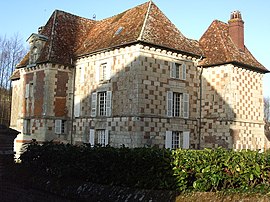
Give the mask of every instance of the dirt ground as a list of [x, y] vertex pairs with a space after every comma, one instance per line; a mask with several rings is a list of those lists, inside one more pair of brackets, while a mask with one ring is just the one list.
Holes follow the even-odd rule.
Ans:
[[177, 196], [176, 201], [177, 202], [270, 202], [270, 193], [265, 195], [257, 194], [230, 194], [226, 195], [219, 193], [215, 193], [211, 192], [209, 193], [205, 193], [195, 192], [197, 193], [188, 194]]

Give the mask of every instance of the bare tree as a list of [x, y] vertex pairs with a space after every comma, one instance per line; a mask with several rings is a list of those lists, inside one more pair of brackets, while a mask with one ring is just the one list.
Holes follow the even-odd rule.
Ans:
[[0, 36], [0, 124], [10, 125], [9, 124], [10, 119], [11, 101], [11, 96], [12, 88], [11, 84], [10, 77], [15, 68], [16, 64], [20, 61], [25, 54], [26, 50], [21, 40], [19, 39], [18, 34], [17, 34], [10, 38]]
[[270, 122], [270, 97], [264, 97], [264, 118], [266, 122]]

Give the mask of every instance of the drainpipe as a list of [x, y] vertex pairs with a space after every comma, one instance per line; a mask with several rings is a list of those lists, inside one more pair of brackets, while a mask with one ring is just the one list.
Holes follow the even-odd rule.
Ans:
[[[76, 68], [77, 67], [73, 66], [74, 70], [73, 71], [73, 76], [72, 91], [72, 99], [71, 114], [71, 127], [70, 140], [70, 144], [73, 144], [73, 135], [74, 129], [73, 131], [74, 115], [74, 111], [75, 95], [75, 84], [76, 72]], [[73, 65], [73, 61], [71, 57], [71, 65]]]
[[[201, 66], [200, 77], [200, 95], [199, 99], [200, 97], [199, 108], [199, 128], [198, 132], [199, 138], [198, 136], [199, 140], [198, 145], [198, 149], [201, 149], [201, 134], [202, 118], [202, 87], [203, 89], [202, 82], [203, 66]], [[199, 60], [202, 60], [203, 56], [201, 56]]]
[[200, 79], [200, 96], [199, 111], [199, 138], [198, 149], [201, 149], [201, 133], [202, 117], [202, 80], [203, 66], [201, 66]]

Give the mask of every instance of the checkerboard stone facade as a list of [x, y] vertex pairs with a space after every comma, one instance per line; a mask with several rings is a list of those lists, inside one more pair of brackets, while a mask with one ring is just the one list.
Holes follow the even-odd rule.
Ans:
[[[176, 131], [182, 131], [186, 130], [190, 131], [192, 138], [190, 139], [191, 147], [196, 148], [198, 141], [195, 134], [197, 130], [197, 97], [199, 84], [197, 67], [195, 65], [197, 59], [168, 51], [139, 45], [132, 46], [82, 58], [76, 62], [76, 85], [75, 96], [81, 97], [81, 112], [80, 117], [76, 118], [74, 122], [74, 128], [76, 128], [75, 142], [85, 142], [89, 141], [89, 129], [105, 129], [109, 131], [109, 143], [113, 146], [119, 146], [124, 145], [130, 147], [153, 146], [164, 147], [165, 141], [165, 134], [167, 130]], [[168, 118], [166, 113], [167, 99], [167, 92], [169, 90], [181, 93], [189, 93], [190, 97], [190, 119], [176, 118]], [[91, 116], [91, 93], [97, 91], [112, 91], [112, 116], [95, 118]], [[100, 84], [95, 80], [96, 70], [96, 64], [109, 58], [112, 61], [111, 78], [109, 82]], [[170, 63], [180, 61], [186, 61], [187, 67], [187, 77], [185, 81], [170, 78]], [[84, 78], [81, 77], [80, 72], [84, 72]]]
[[[34, 139], [41, 142], [48, 141], [72, 142], [77, 144], [88, 143], [90, 130], [104, 129], [109, 131], [109, 145], [118, 147], [122, 145], [130, 147], [154, 146], [164, 148], [166, 131], [190, 131], [189, 148], [201, 148], [208, 147], [213, 148], [221, 146], [236, 149], [262, 149], [266, 144], [263, 127], [262, 74], [228, 64], [214, 67], [202, 68], [197, 65], [199, 60], [191, 56], [152, 47], [137, 44], [100, 53], [84, 56], [77, 59], [74, 64], [74, 68], [55, 64], [45, 64], [30, 68], [21, 69], [21, 79], [13, 81], [14, 91], [16, 96], [13, 96], [13, 104], [24, 107], [12, 110], [12, 118], [11, 127], [23, 131], [23, 119], [30, 119], [30, 125], [31, 135], [20, 134], [17, 138], [17, 142], [20, 143]], [[189, 97], [189, 118], [167, 117], [167, 91], [182, 93], [187, 93]], [[91, 114], [92, 92], [112, 91], [111, 116], [93, 117]], [[176, 79], [170, 77], [171, 63], [180, 61], [186, 63], [186, 80]], [[111, 68], [110, 72], [111, 78], [101, 83], [96, 79], [98, 66], [103, 61], [110, 61]], [[55, 122], [58, 118], [66, 121], [64, 134], [55, 134]], [[32, 83], [34, 96], [28, 99], [24, 99], [25, 87], [28, 83]], [[75, 100], [79, 100], [79, 116], [74, 116]], [[202, 98], [200, 107], [200, 78], [202, 82]], [[200, 109], [202, 118], [200, 123]]]
[[203, 130], [204, 135], [203, 135], [205, 147], [213, 147], [222, 146], [237, 149], [261, 149], [265, 147], [267, 148], [267, 141], [264, 134], [263, 107], [262, 78], [263, 74], [229, 64], [213, 67], [203, 69], [203, 92], [202, 96], [203, 102], [202, 110], [204, 127]]

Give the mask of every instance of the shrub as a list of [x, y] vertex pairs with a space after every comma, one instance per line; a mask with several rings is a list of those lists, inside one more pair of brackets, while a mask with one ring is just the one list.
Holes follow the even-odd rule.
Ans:
[[258, 191], [263, 192], [269, 191], [270, 167], [270, 152], [260, 153], [256, 151], [243, 151], [239, 152], [220, 148], [216, 149], [192, 150], [174, 150], [151, 148], [136, 148], [132, 149], [124, 147], [120, 148], [104, 147], [97, 146], [93, 147], [89, 145], [77, 146], [66, 144], [55, 144], [48, 142], [42, 145], [35, 143], [29, 145], [21, 157], [21, 168], [32, 174], [33, 179], [37, 176], [41, 176], [55, 181], [60, 183], [68, 180], [72, 182], [77, 181], [81, 183], [88, 182], [111, 185], [135, 187], [149, 189], [164, 189], [177, 190], [182, 192], [193, 191], [222, 191], [226, 190], [242, 192]]

